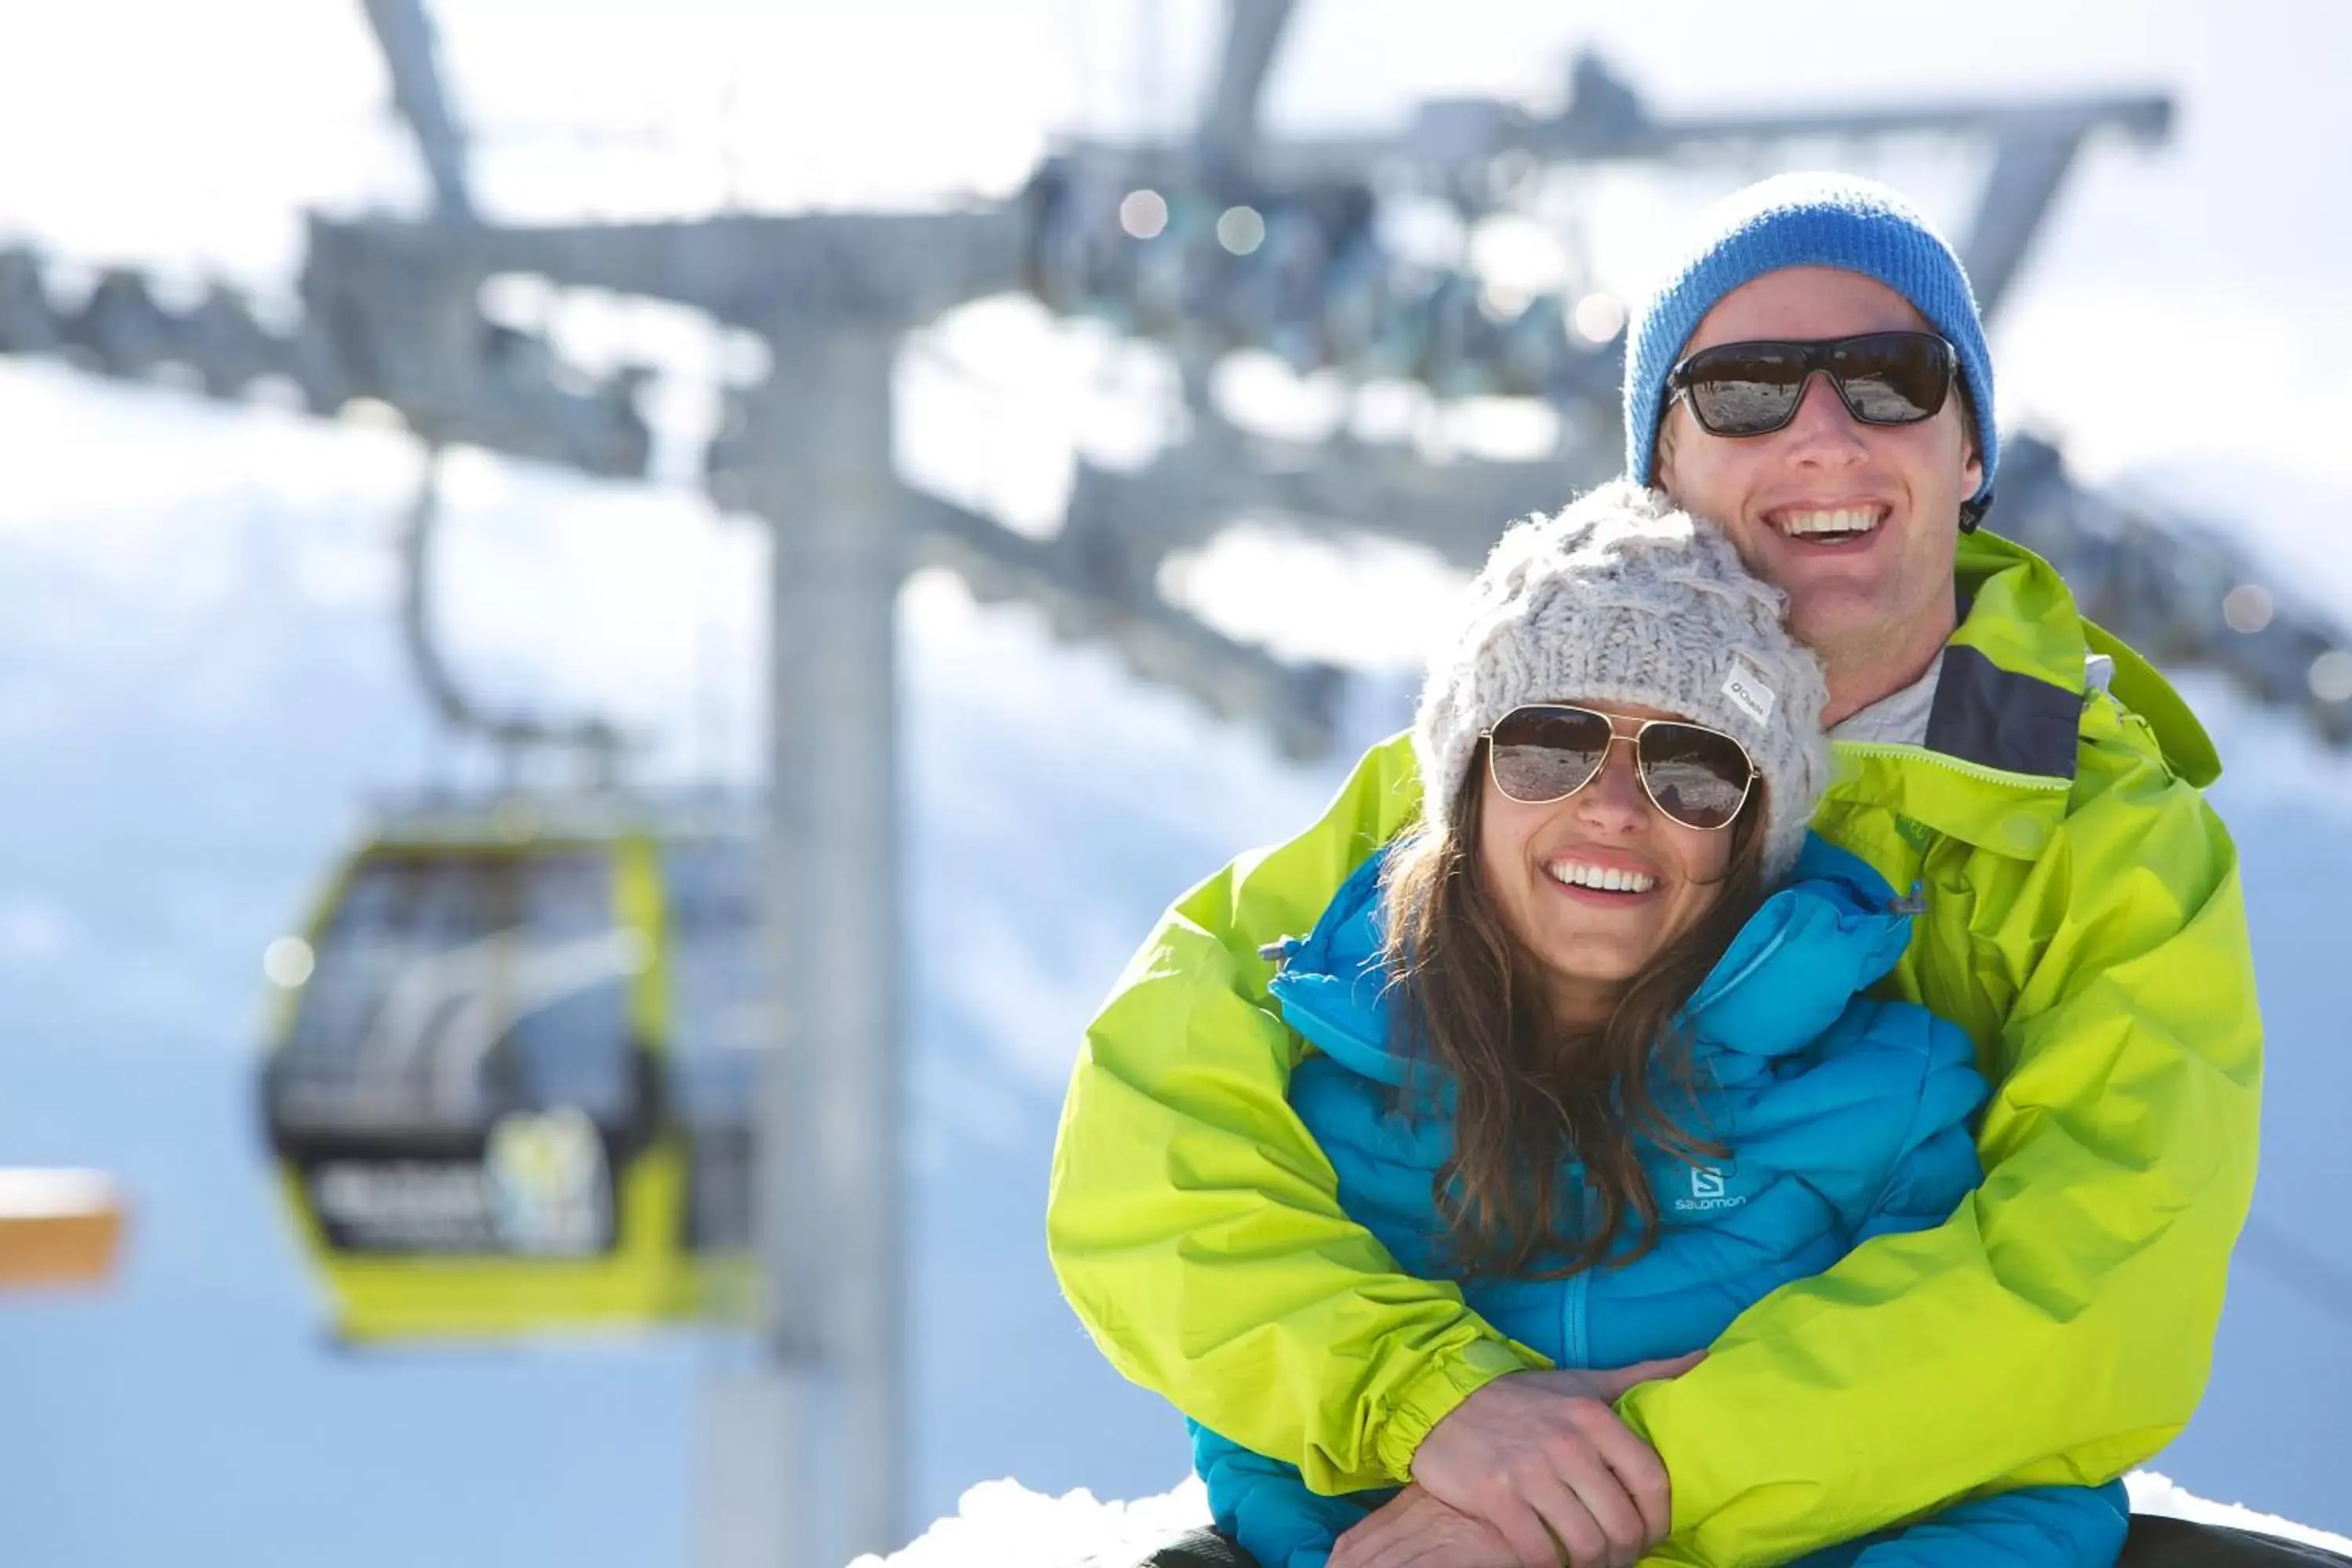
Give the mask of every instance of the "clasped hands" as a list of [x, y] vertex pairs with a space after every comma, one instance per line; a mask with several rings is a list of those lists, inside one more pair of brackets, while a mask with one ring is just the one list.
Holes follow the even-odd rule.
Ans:
[[1339, 1539], [1328, 1568], [1627, 1568], [1667, 1533], [1670, 1516], [1667, 1470], [1656, 1453], [1617, 1417], [1612, 1402], [1636, 1383], [1677, 1375], [1703, 1359], [1704, 1352], [1606, 1371], [1538, 1371], [1506, 1375], [1480, 1388], [1433, 1426], [1412, 1458], [1413, 1484]]

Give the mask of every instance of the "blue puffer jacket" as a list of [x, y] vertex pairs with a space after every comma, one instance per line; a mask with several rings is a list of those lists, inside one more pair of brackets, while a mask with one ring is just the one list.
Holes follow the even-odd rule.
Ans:
[[[1968, 1122], [1987, 1093], [1965, 1034], [1918, 1007], [1863, 994], [1892, 969], [1909, 940], [1909, 913], [1864, 862], [1811, 837], [1790, 878], [1743, 928], [1682, 1014], [1701, 1092], [1677, 1122], [1729, 1152], [1694, 1166], [1654, 1146], [1642, 1152], [1662, 1215], [1658, 1244], [1635, 1261], [1552, 1279], [1463, 1279], [1465, 1300], [1499, 1330], [1563, 1366], [1609, 1368], [1706, 1346], [1748, 1307], [1786, 1281], [1817, 1274], [1870, 1237], [1941, 1224], [1982, 1177]], [[1451, 1152], [1452, 1086], [1391, 1045], [1376, 856], [1350, 876], [1305, 942], [1290, 943], [1272, 989], [1289, 1025], [1318, 1049], [1295, 1070], [1290, 1101], [1334, 1164], [1341, 1204], [1388, 1247], [1404, 1271], [1427, 1279], [1453, 1277], [1432, 1180]], [[2044, 1488], [1963, 1502], [1926, 1521], [1812, 1555], [1807, 1564], [1943, 1564], [2000, 1561], [2068, 1567], [2112, 1564], [2124, 1541], [2126, 1504], [2120, 1482], [2101, 1489]], [[1321, 1568], [1335, 1538], [1391, 1494], [1381, 1490], [1333, 1498], [1309, 1493], [1293, 1467], [1253, 1453], [1195, 1424], [1194, 1454], [1217, 1522], [1266, 1568]], [[1571, 1164], [1558, 1191], [1571, 1202], [1580, 1177]]]

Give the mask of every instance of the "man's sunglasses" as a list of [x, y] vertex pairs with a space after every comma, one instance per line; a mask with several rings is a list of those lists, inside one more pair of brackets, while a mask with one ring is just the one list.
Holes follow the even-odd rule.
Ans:
[[1734, 342], [1704, 349], [1683, 359], [1667, 375], [1668, 399], [1685, 398], [1701, 428], [1717, 437], [1753, 437], [1782, 429], [1793, 420], [1812, 374], [1823, 373], [1853, 419], [1865, 424], [1899, 426], [1929, 419], [1942, 408], [1958, 372], [1954, 346], [1937, 334], [1916, 331], [1886, 331], [1826, 341]]
[[1620, 734], [1611, 716], [1570, 704], [1533, 704], [1511, 710], [1485, 732], [1490, 777], [1502, 795], [1520, 804], [1543, 805], [1564, 799], [1587, 786], [1601, 771], [1612, 744], [1622, 739], [1633, 746], [1637, 774], [1649, 799], [1671, 820], [1696, 830], [1714, 831], [1728, 826], [1738, 817], [1758, 774], [1747, 750], [1733, 737], [1710, 728], [1681, 721], [1655, 720], [1626, 721], [1635, 726], [1632, 734]]

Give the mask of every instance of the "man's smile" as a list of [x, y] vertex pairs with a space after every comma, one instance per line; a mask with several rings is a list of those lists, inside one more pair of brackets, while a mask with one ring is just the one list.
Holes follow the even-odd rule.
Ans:
[[1776, 510], [1766, 514], [1766, 520], [1781, 536], [1811, 544], [1835, 544], [1870, 536], [1884, 523], [1891, 510], [1880, 502], [1831, 507], [1793, 507]]

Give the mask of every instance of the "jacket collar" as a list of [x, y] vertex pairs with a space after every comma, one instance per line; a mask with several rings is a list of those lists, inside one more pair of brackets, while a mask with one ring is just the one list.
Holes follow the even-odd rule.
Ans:
[[[1719, 1079], [1732, 1082], [1764, 1070], [1763, 1059], [1794, 1051], [1818, 1037], [1842, 1014], [1853, 996], [1889, 973], [1908, 944], [1911, 906], [1861, 858], [1810, 835], [1788, 879], [1743, 926], [1679, 1016], [1698, 1060], [1709, 1062]], [[1305, 941], [1286, 944], [1283, 965], [1269, 987], [1287, 1023], [1317, 1047], [1359, 1075], [1400, 1087], [1415, 1079], [1410, 1045], [1398, 1038], [1391, 1005], [1394, 993], [1382, 961], [1383, 915], [1381, 879], [1391, 850], [1384, 847], [1350, 874]]]
[[[2084, 616], [2057, 571], [2030, 549], [1982, 531], [1960, 538], [1955, 579], [1969, 608], [1949, 647], [1964, 648], [1989, 668], [1972, 696], [2020, 693], [2030, 713], [2045, 700], [2018, 684], [2028, 679], [2063, 692], [2078, 710], [2086, 690], [2085, 671], [2089, 654], [2105, 655], [2116, 666], [2109, 689], [2123, 705], [2147, 721], [2172, 771], [2201, 789], [2220, 776], [2220, 761], [2210, 737], [2185, 701], [2145, 658], [2111, 633]], [[1945, 743], [1955, 755], [1966, 756], [1979, 745], [1956, 705], [1956, 714], [1939, 735], [1931, 722], [1930, 746]], [[2026, 738], [2010, 754], [2032, 766], [2042, 761], [2042, 750]], [[1983, 761], [1998, 766], [2004, 751], [1994, 742]], [[2071, 752], [2061, 776], [2073, 777]]]
[[1830, 807], [1855, 799], [1882, 804], [1943, 833], [2006, 854], [2030, 858], [2044, 850], [2064, 816], [2075, 773], [2089, 657], [2095, 652], [2115, 661], [2110, 689], [2119, 700], [2148, 721], [2173, 772], [2200, 786], [2218, 776], [2220, 766], [2209, 736], [2172, 688], [2136, 652], [2082, 616], [2056, 570], [2023, 546], [1982, 531], [1961, 537], [1956, 565], [1956, 584], [1965, 607], [1962, 621], [1946, 647], [1923, 745], [1836, 742]]

